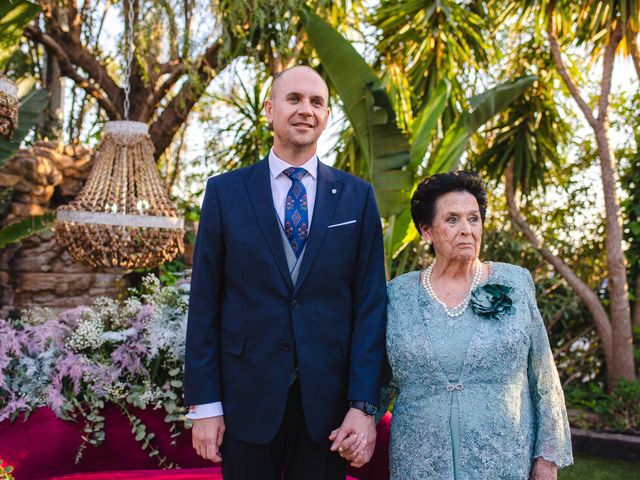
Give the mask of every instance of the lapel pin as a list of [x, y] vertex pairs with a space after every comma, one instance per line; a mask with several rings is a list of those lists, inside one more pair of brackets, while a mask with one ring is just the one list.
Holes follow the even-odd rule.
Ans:
[[333, 194], [336, 194], [337, 192], [337, 188], [336, 190], [335, 188], [331, 190], [332, 195]]

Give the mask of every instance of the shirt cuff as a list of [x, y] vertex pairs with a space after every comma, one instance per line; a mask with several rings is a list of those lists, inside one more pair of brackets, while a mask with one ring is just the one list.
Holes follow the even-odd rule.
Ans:
[[218, 416], [222, 416], [223, 414], [222, 402], [214, 402], [200, 405], [190, 406], [189, 409], [189, 413], [185, 416], [192, 420], [200, 419]]

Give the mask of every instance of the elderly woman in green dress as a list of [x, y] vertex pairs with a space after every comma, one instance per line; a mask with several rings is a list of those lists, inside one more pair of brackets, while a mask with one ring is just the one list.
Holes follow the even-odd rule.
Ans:
[[[534, 285], [529, 271], [515, 265], [479, 260], [487, 197], [483, 182], [477, 175], [461, 171], [435, 175], [423, 181], [411, 199], [411, 212], [416, 227], [436, 257], [426, 269], [401, 275], [390, 282], [388, 288], [387, 352], [391, 375], [382, 395], [383, 408], [395, 397], [391, 431], [390, 459], [392, 480], [555, 480], [558, 468], [572, 463], [570, 435], [563, 394], [544, 325], [536, 304]], [[356, 443], [342, 453], [344, 457], [357, 462], [362, 447]]]

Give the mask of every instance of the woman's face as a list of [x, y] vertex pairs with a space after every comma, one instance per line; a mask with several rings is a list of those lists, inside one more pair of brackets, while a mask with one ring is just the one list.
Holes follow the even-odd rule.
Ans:
[[421, 232], [424, 240], [433, 244], [438, 261], [475, 261], [478, 257], [480, 252], [482, 232], [482, 221], [479, 206], [475, 197], [469, 192], [463, 191], [461, 192], [450, 192], [441, 196], [436, 200], [434, 217], [432, 226], [421, 225]]

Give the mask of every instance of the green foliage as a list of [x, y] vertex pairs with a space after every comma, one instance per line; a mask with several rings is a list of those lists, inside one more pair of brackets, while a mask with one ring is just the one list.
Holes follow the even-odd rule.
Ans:
[[413, 184], [411, 171], [405, 168], [409, 163], [409, 153], [410, 149], [407, 137], [397, 126], [395, 112], [382, 84], [374, 72], [346, 39], [314, 13], [308, 11], [302, 16], [311, 42], [322, 60], [323, 66], [342, 101], [344, 110], [351, 124], [365, 162], [369, 167], [365, 177], [373, 183], [382, 217], [387, 217], [399, 213], [406, 205], [406, 198]]
[[270, 84], [269, 78], [256, 67], [252, 74], [255, 79], [251, 85], [247, 84], [240, 76], [236, 75], [234, 84], [230, 91], [213, 97], [214, 104], [212, 110], [216, 113], [205, 120], [212, 125], [210, 132], [210, 139], [207, 144], [207, 161], [215, 164], [219, 173], [255, 164], [267, 154], [272, 143], [273, 134], [263, 112], [263, 106], [268, 95]]
[[529, 72], [536, 74], [538, 78], [531, 89], [527, 91], [502, 113], [486, 132], [486, 146], [473, 161], [474, 165], [490, 179], [498, 180], [502, 178], [509, 163], [513, 162], [515, 188], [527, 194], [538, 188], [543, 188], [565, 160], [560, 154], [560, 149], [568, 143], [571, 131], [564, 113], [554, 98], [556, 92], [554, 86], [555, 75], [550, 52], [532, 35], [530, 39], [522, 44], [509, 60], [508, 72], [513, 75], [525, 75]]
[[612, 399], [601, 385], [596, 382], [591, 382], [578, 386], [573, 386], [569, 388], [565, 388], [565, 399], [568, 406], [593, 412], [602, 415], [608, 414], [611, 410]]
[[[135, 440], [141, 444], [141, 448], [148, 453], [149, 457], [155, 458], [159, 466], [165, 469], [170, 469], [177, 468], [177, 465], [168, 462], [166, 457], [161, 455], [154, 441], [155, 434], [147, 431], [146, 425], [137, 417], [133, 414], [128, 406], [126, 402], [118, 402], [121, 411], [127, 418], [131, 426], [131, 431], [134, 436]], [[135, 401], [128, 399], [128, 403], [135, 406]]]
[[502, 111], [521, 96], [535, 82], [536, 78], [532, 76], [528, 76], [503, 83], [470, 99], [469, 102], [474, 110], [470, 112], [464, 112], [455, 120], [444, 136], [428, 166], [428, 174], [431, 175], [456, 168], [459, 160], [466, 148], [471, 135], [494, 116]]
[[[567, 388], [586, 382], [601, 382], [603, 378], [603, 360], [598, 337], [586, 307], [560, 275], [546, 263], [541, 261], [535, 249], [499, 214], [490, 214], [485, 222], [481, 258], [487, 260], [500, 261], [519, 265], [529, 270], [534, 278], [538, 307], [546, 325], [550, 343], [563, 385]], [[504, 208], [499, 197], [490, 195], [490, 212], [501, 212]]]
[[444, 110], [451, 91], [451, 85], [449, 81], [445, 79], [437, 85], [428, 101], [416, 116], [414, 121], [411, 125], [411, 147], [410, 156], [412, 169], [416, 172], [422, 164], [425, 156], [432, 143], [438, 120], [441, 116]]
[[47, 230], [51, 228], [55, 220], [55, 212], [51, 212], [46, 214], [38, 216], [30, 216], [24, 219], [6, 226], [0, 230], [0, 248], [3, 248], [10, 244], [18, 242], [31, 236]]
[[0, 71], [4, 70], [18, 45], [24, 29], [40, 10], [39, 6], [26, 0], [4, 0], [0, 5]]
[[640, 433], [640, 381], [636, 380], [632, 381], [624, 380], [620, 380], [617, 384], [611, 396], [611, 414], [613, 417], [614, 425], [619, 429], [626, 432]]
[[35, 125], [38, 117], [47, 105], [48, 97], [48, 90], [40, 89], [34, 90], [20, 99], [19, 118], [18, 126], [10, 142], [0, 138], [0, 167], [13, 157], [26, 137]]
[[640, 381], [619, 380], [611, 394], [607, 393], [602, 386], [595, 382], [587, 383], [565, 389], [566, 402], [570, 406], [598, 414], [599, 424], [585, 425], [590, 428], [601, 428], [612, 431], [636, 434], [640, 432]]
[[[625, 253], [627, 259], [629, 291], [637, 309], [640, 304], [635, 296], [640, 278], [640, 131], [637, 127], [636, 120], [640, 114], [640, 92], [636, 92], [631, 99], [626, 98], [616, 99], [614, 105], [616, 115], [612, 123], [624, 131], [626, 137], [622, 147], [615, 153], [623, 166], [621, 176], [621, 184], [623, 192], [621, 206], [623, 216], [624, 238], [628, 246]], [[640, 342], [635, 343], [640, 347]]]
[[448, 127], [457, 115], [466, 95], [465, 85], [475, 70], [482, 70], [488, 65], [493, 48], [491, 36], [493, 14], [487, 2], [475, 1], [463, 3], [451, 0], [445, 0], [436, 2], [389, 0], [383, 0], [376, 6], [372, 15], [372, 23], [379, 33], [375, 41], [376, 47], [386, 64], [399, 64], [407, 74], [412, 92], [420, 104], [426, 103], [442, 80], [446, 79], [451, 82], [452, 93], [443, 117], [444, 129]]
[[[432, 98], [417, 115], [410, 139], [416, 142], [414, 146], [410, 145], [406, 134], [399, 129], [396, 120], [396, 113], [387, 93], [373, 70], [357, 52], [351, 44], [328, 24], [311, 12], [306, 12], [303, 16], [308, 35], [343, 103], [343, 107], [359, 146], [359, 151], [368, 167], [365, 171], [365, 179], [371, 180], [375, 188], [381, 214], [385, 219], [400, 214], [400, 221], [390, 220], [393, 229], [387, 236], [388, 255], [392, 258], [408, 244], [408, 214], [402, 211], [407, 209], [411, 192], [417, 180], [418, 169], [430, 143], [438, 120], [442, 113], [450, 90], [449, 83], [445, 81], [439, 83]], [[510, 82], [506, 82], [471, 99], [470, 103], [475, 109], [471, 112], [462, 114], [441, 141], [429, 165], [428, 173], [433, 174], [455, 168], [467, 145], [470, 137], [478, 128], [520, 96], [535, 81], [534, 77], [526, 77]]]
[[302, 29], [300, 18], [306, 7], [311, 8], [333, 25], [344, 25], [351, 22], [356, 23], [363, 15], [363, 2], [359, 0], [323, 0], [309, 1], [287, 0], [275, 0], [268, 2], [254, 0], [250, 1], [240, 0], [224, 0], [217, 3], [216, 13], [222, 29], [222, 37], [224, 48], [229, 53], [239, 53], [255, 59], [262, 63], [288, 60], [300, 54]]
[[[367, 102], [367, 92], [382, 92], [382, 84], [372, 69], [358, 53], [352, 45], [329, 24], [310, 11], [305, 11], [302, 17], [311, 43], [314, 47], [322, 61], [323, 67], [342, 102], [343, 109], [354, 131], [362, 152], [369, 160], [371, 156], [371, 144], [369, 126], [369, 112], [370, 106]], [[390, 103], [378, 97], [378, 108], [383, 109]], [[381, 106], [380, 101], [386, 103]]]
[[158, 268], [158, 273], [161, 283], [166, 286], [173, 286], [184, 277], [184, 273], [186, 269], [184, 259], [181, 255], [177, 255], [172, 261], [161, 264]]

